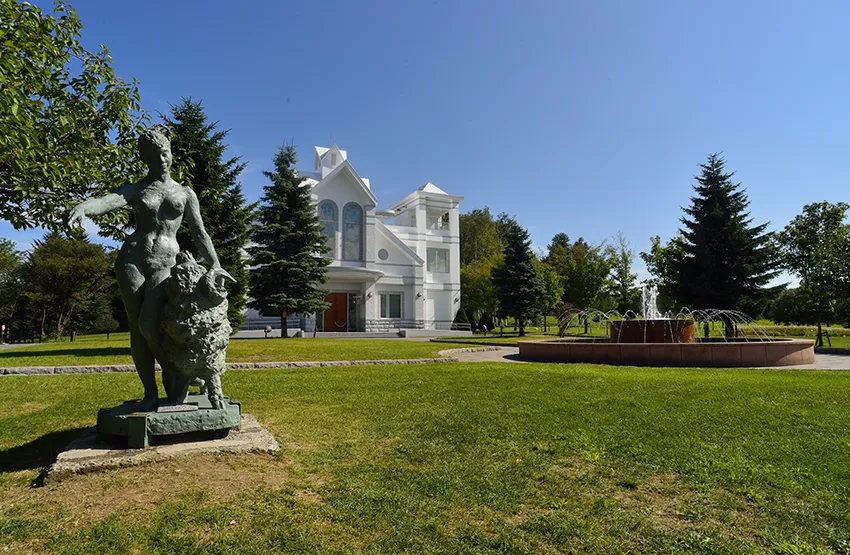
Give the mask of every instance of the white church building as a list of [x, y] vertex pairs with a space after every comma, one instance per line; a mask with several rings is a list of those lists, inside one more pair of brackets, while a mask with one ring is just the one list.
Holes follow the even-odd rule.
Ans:
[[[334, 145], [329, 147], [315, 147], [313, 172], [299, 171], [305, 179], [304, 186], [312, 187], [313, 199], [331, 250], [327, 255], [331, 258], [323, 288], [330, 307], [322, 314], [289, 318], [288, 327], [329, 332], [382, 332], [408, 329], [449, 330], [460, 305], [459, 206], [464, 197], [450, 195], [431, 183], [427, 183], [382, 211], [368, 179], [360, 176], [349, 161], [347, 152]], [[261, 318], [250, 310], [246, 324], [255, 329]]]

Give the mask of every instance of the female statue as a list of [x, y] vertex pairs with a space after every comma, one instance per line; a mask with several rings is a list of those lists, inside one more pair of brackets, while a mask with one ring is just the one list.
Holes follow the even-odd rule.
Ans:
[[96, 216], [129, 205], [135, 213], [135, 230], [125, 241], [120, 250], [115, 267], [120, 290], [128, 317], [131, 337], [131, 352], [137, 372], [144, 386], [144, 394], [141, 410], [152, 410], [157, 406], [159, 397], [155, 373], [155, 359], [163, 368], [163, 380], [167, 395], [171, 387], [169, 362], [162, 349], [161, 325], [162, 311], [166, 301], [165, 281], [175, 263], [179, 248], [176, 235], [184, 217], [200, 254], [214, 273], [228, 275], [222, 270], [210, 238], [203, 226], [197, 197], [191, 189], [174, 181], [170, 174], [172, 160], [168, 128], [156, 125], [142, 132], [138, 141], [138, 150], [141, 158], [148, 168], [148, 176], [135, 183], [128, 183], [101, 197], [89, 199], [75, 206], [69, 213], [68, 225], [80, 225], [85, 216]]

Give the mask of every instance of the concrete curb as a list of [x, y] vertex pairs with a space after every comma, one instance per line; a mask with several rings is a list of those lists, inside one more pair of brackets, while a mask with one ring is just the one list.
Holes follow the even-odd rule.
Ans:
[[[275, 369], [356, 366], [379, 365], [417, 364], [448, 363], [459, 362], [456, 358], [442, 355], [447, 351], [440, 351], [441, 358], [386, 360], [333, 361], [304, 361], [282, 362], [232, 363], [227, 364], [228, 370]], [[102, 366], [61, 366], [0, 368], [0, 375], [42, 375], [135, 372], [135, 367], [131, 365], [106, 365]]]
[[847, 356], [850, 355], [850, 348], [826, 347], [818, 347], [814, 349], [816, 354], [826, 354]]
[[504, 347], [500, 346], [488, 346], [486, 347], [475, 347], [461, 348], [442, 350], [438, 352], [439, 355], [445, 357], [453, 357], [453, 355], [466, 353], [487, 352], [492, 352], [501, 350]]

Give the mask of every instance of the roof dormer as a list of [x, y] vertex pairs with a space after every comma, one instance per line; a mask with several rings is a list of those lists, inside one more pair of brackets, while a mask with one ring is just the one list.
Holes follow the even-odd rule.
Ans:
[[347, 152], [340, 149], [335, 143], [331, 148], [315, 146], [315, 172], [321, 172], [322, 177], [324, 177], [343, 162], [347, 159]]

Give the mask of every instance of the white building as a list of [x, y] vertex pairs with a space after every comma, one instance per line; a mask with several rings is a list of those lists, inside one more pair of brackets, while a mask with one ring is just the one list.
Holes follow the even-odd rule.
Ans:
[[402, 329], [449, 329], [460, 305], [459, 204], [463, 197], [448, 194], [433, 184], [427, 183], [384, 210], [377, 210], [378, 200], [372, 191], [368, 180], [360, 176], [348, 160], [347, 152], [334, 145], [330, 148], [315, 147], [314, 172], [298, 172], [306, 178], [305, 185], [312, 187], [313, 197], [331, 249], [328, 255], [332, 259], [323, 288], [328, 292], [325, 298], [331, 305], [323, 314], [291, 319], [287, 325], [310, 331], [317, 325], [319, 331], [386, 331]]

